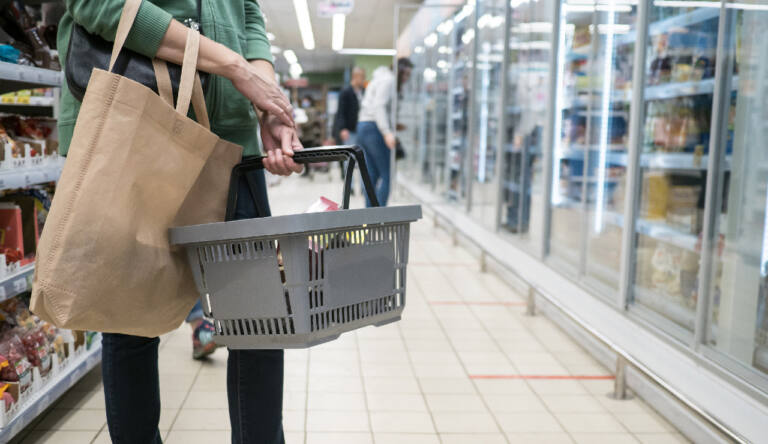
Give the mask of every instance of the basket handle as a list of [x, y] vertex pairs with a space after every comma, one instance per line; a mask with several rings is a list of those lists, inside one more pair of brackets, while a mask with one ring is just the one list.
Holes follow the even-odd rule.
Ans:
[[[363, 151], [357, 144], [347, 146], [332, 146], [311, 148], [295, 151], [293, 157], [294, 162], [302, 164], [337, 161], [348, 161], [344, 183], [342, 209], [349, 209], [352, 177], [356, 161], [359, 167], [363, 183], [369, 200], [373, 206], [379, 206], [368, 171]], [[240, 178], [245, 176], [246, 178], [251, 196], [255, 201], [258, 213], [262, 211], [261, 204], [255, 185], [245, 175], [247, 172], [264, 168], [263, 161], [264, 157], [259, 156], [244, 160], [233, 168], [231, 178], [227, 204], [226, 221], [234, 220]]]

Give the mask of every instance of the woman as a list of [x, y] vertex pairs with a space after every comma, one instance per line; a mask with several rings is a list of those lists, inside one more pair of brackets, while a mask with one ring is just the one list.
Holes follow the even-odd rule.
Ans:
[[[394, 76], [391, 69], [383, 66], [374, 71], [372, 80], [367, 87], [361, 105], [357, 133], [357, 140], [364, 150], [369, 173], [375, 189], [376, 198], [381, 206], [385, 206], [388, 200], [390, 184], [391, 155], [390, 151], [396, 148], [396, 138], [390, 123], [390, 112], [392, 104]], [[402, 85], [409, 79], [413, 65], [409, 59], [401, 57], [398, 61], [397, 90], [399, 94]], [[366, 203], [370, 208], [371, 204], [366, 194]]]
[[[204, 34], [214, 36], [214, 40], [202, 36], [198, 58], [198, 69], [210, 73], [206, 97], [212, 131], [224, 139], [242, 145], [246, 156], [260, 155], [258, 126], [267, 158], [264, 163], [267, 170], [280, 176], [302, 171], [291, 158], [294, 149], [302, 149], [295, 130], [290, 103], [276, 84], [269, 44], [261, 11], [255, 0], [234, 0], [225, 2], [201, 0], [144, 0], [124, 46], [150, 58], [155, 57], [178, 64], [182, 62], [187, 33], [182, 21], [199, 21]], [[116, 334], [104, 334], [102, 369], [108, 427], [114, 443], [160, 443], [159, 423], [160, 407], [158, 365], [158, 339]], [[229, 350], [227, 384], [233, 443], [284, 443], [282, 422], [283, 351]], [[110, 41], [114, 39], [124, 0], [66, 0], [67, 11], [59, 24], [58, 41], [62, 62], [66, 61], [66, 51], [73, 24], [77, 23], [88, 31]], [[63, 155], [67, 153], [80, 105], [65, 86], [62, 91], [59, 125], [60, 148]], [[241, 218], [256, 217], [253, 201], [237, 201], [236, 217]], [[254, 178], [264, 188], [263, 173]], [[244, 190], [239, 196], [249, 196]]]

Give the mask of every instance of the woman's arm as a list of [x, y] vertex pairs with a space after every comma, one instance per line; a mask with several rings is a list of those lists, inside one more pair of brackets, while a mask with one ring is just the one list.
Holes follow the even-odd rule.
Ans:
[[[227, 78], [232, 82], [236, 89], [251, 101], [256, 108], [276, 116], [286, 125], [294, 126], [293, 117], [293, 110], [287, 98], [280, 90], [274, 78], [274, 73], [271, 63], [261, 60], [259, 64], [251, 64], [243, 57], [225, 46], [201, 35], [197, 69]], [[180, 64], [183, 59], [187, 28], [175, 19], [171, 21], [157, 51], [156, 57], [165, 60]], [[268, 65], [270, 69], [266, 70], [262, 64]], [[265, 75], [267, 71], [271, 72], [271, 76]]]
[[[293, 110], [288, 100], [282, 93], [271, 78], [266, 78], [243, 57], [223, 45], [201, 36], [198, 64], [199, 70], [222, 76], [232, 81], [233, 85], [259, 109], [277, 116], [285, 124], [293, 126]], [[127, 37], [125, 46], [150, 58], [154, 57], [180, 64], [183, 59], [187, 28], [173, 18], [168, 12], [148, 1], [143, 1], [137, 15], [133, 26]], [[118, 24], [125, 0], [66, 0], [66, 6], [74, 21], [91, 33], [97, 34], [108, 41], [114, 41]]]

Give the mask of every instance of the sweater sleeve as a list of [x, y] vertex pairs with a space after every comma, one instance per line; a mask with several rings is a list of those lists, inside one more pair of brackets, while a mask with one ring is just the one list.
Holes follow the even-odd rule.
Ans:
[[273, 63], [273, 58], [271, 52], [271, 46], [267, 37], [264, 18], [257, 0], [246, 0], [244, 5], [245, 9], [245, 22], [247, 46], [244, 55], [246, 59], [251, 60], [259, 59]]
[[376, 124], [382, 135], [392, 134], [392, 132], [389, 121], [390, 117], [388, 114], [388, 106], [390, 103], [393, 84], [393, 77], [389, 77], [383, 79], [374, 92], [373, 103]]
[[[117, 28], [125, 0], [66, 0], [66, 8], [73, 18], [74, 22], [82, 26], [90, 33], [96, 34], [109, 41], [114, 41]], [[171, 14], [147, 0], [143, 0], [132, 28], [126, 39], [125, 47], [151, 58], [155, 56], [165, 33], [172, 19]]]

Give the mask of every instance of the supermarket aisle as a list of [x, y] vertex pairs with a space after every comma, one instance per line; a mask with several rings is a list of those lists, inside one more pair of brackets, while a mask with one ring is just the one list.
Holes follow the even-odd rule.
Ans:
[[[494, 275], [479, 273], [477, 262], [465, 249], [452, 247], [447, 234], [433, 231], [430, 221], [422, 221], [413, 226], [407, 308], [402, 322], [380, 328], [367, 328], [315, 349], [286, 352], [285, 426], [288, 444], [380, 444], [463, 443], [480, 444], [540, 442], [545, 443], [661, 443], [686, 442], [670, 425], [639, 400], [613, 401], [605, 396], [611, 389], [610, 374], [544, 317], [525, 317], [523, 300]], [[168, 443], [229, 443], [225, 385], [225, 350], [218, 351], [210, 361], [202, 363], [191, 360], [189, 329], [185, 326], [163, 338], [160, 363], [163, 410], [160, 426]], [[91, 373], [16, 441], [23, 443], [108, 443], [103, 398], [98, 371]], [[313, 182], [298, 178], [287, 180], [270, 191], [275, 215], [301, 210], [320, 194], [335, 199], [341, 186], [320, 176]]]

